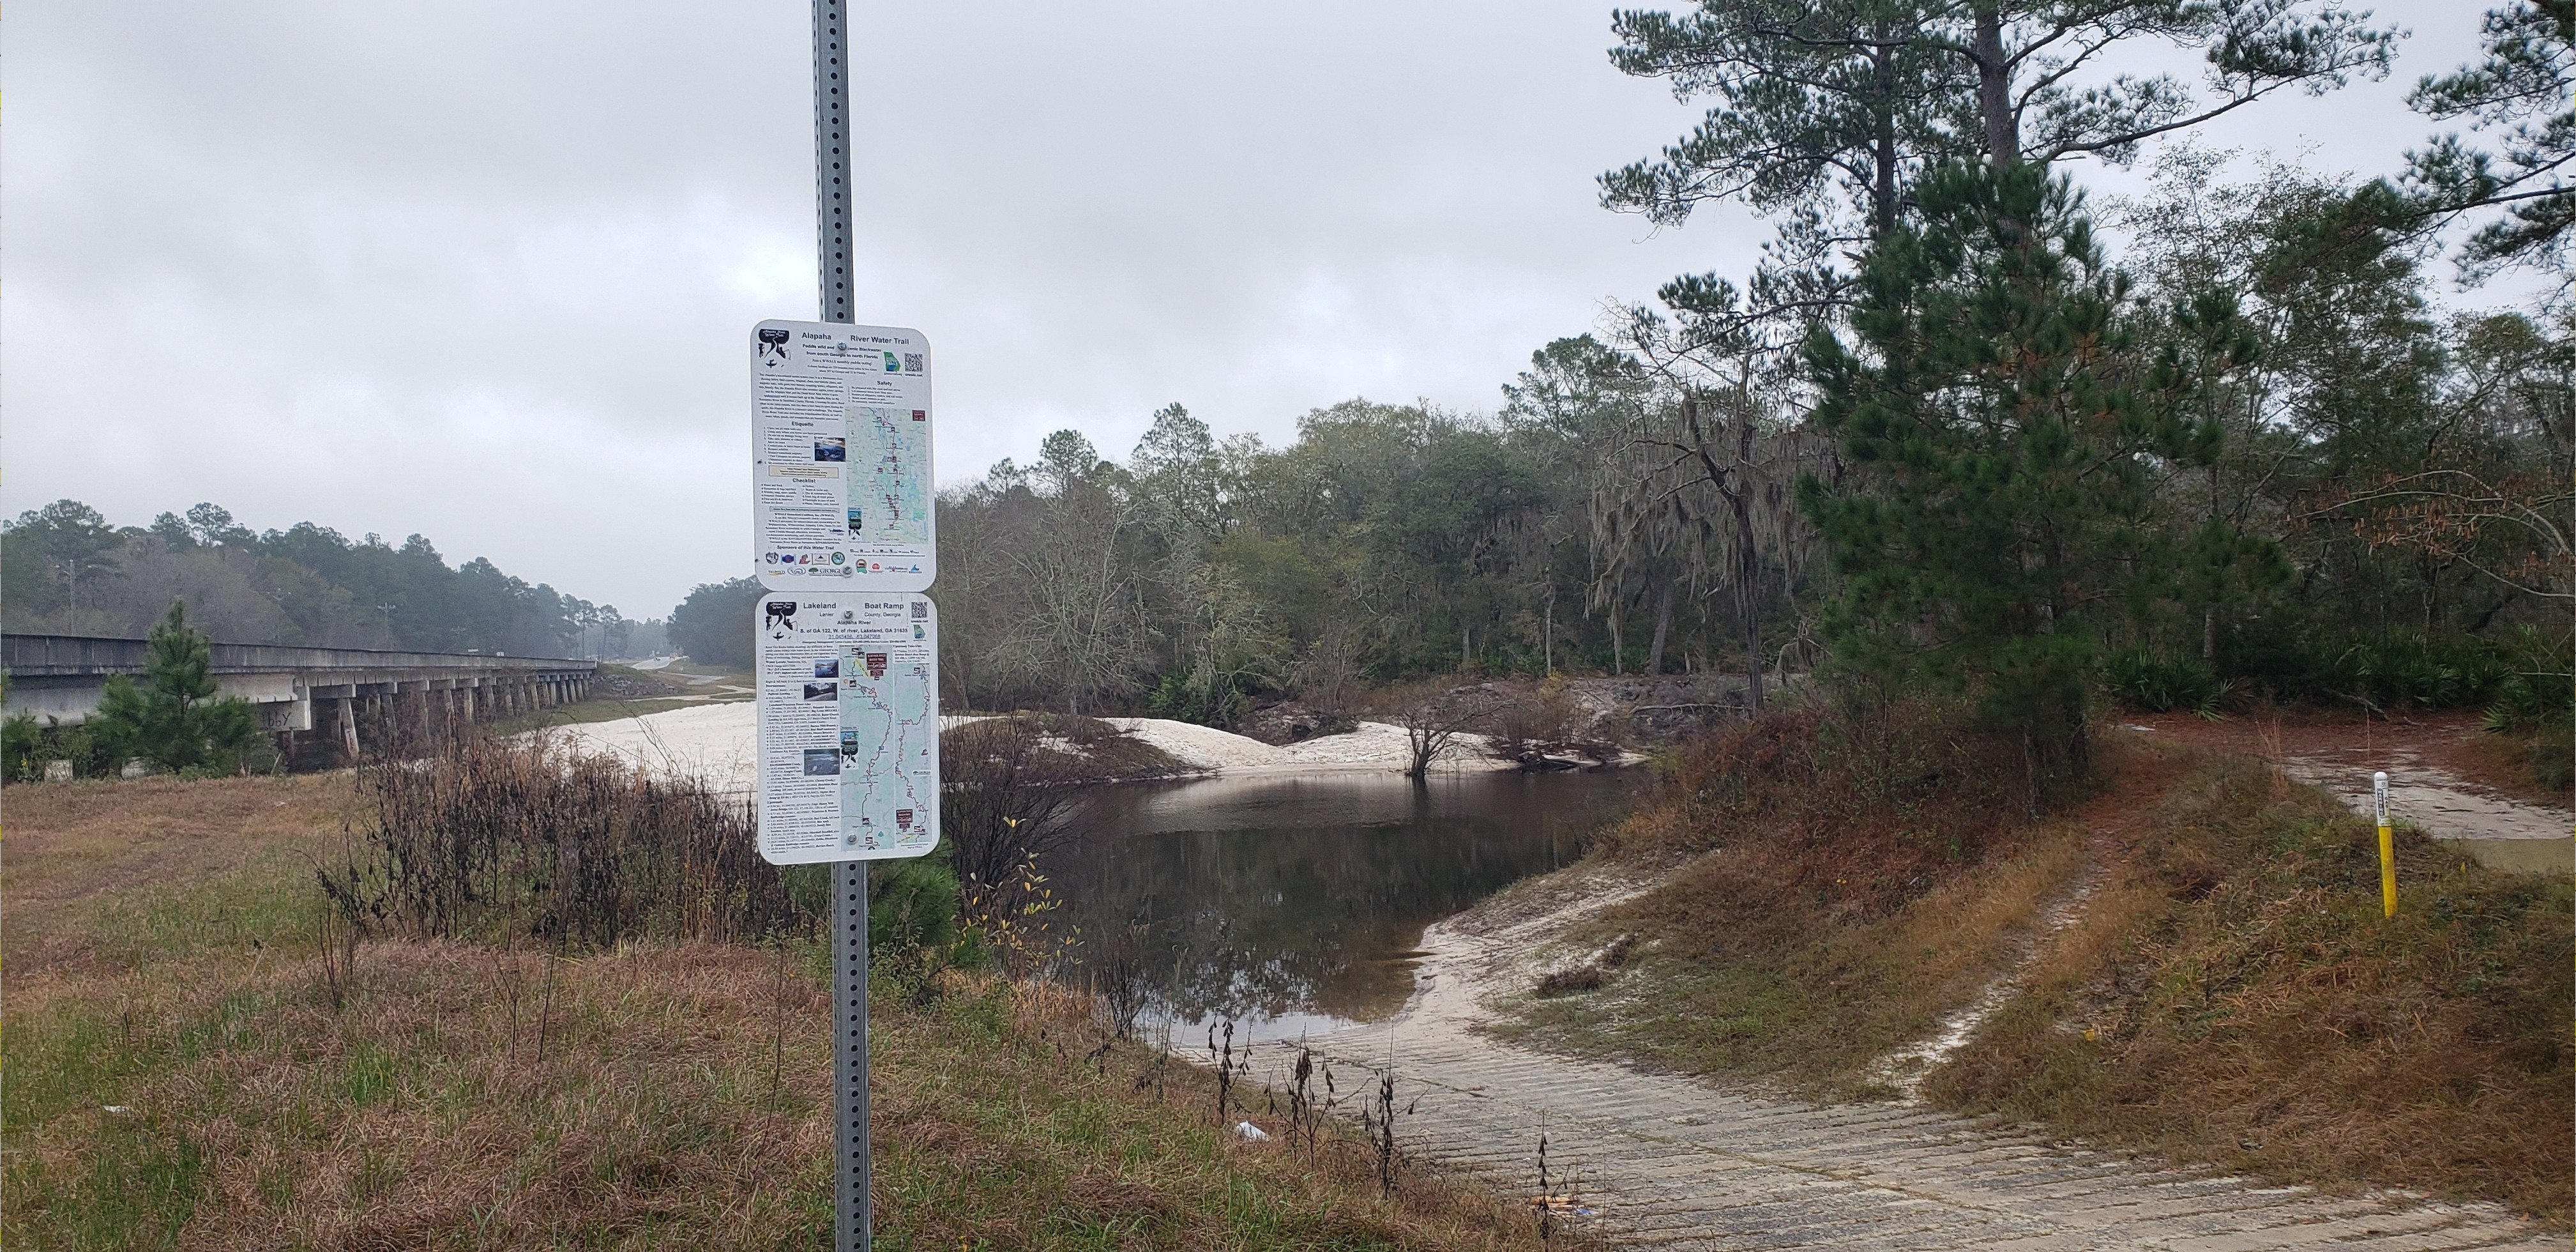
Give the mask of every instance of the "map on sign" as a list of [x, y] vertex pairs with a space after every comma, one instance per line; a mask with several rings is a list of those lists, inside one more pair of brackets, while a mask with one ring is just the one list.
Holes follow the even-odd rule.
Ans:
[[853, 405], [847, 408], [847, 532], [865, 545], [919, 546], [929, 538], [932, 491], [929, 485], [928, 427], [926, 410]]
[[938, 779], [936, 749], [939, 728], [935, 704], [935, 671], [926, 648], [903, 649], [899, 638], [894, 645], [863, 644], [850, 649], [841, 660], [843, 683], [840, 695], [841, 803], [844, 842], [870, 852], [926, 850], [937, 842]]
[[750, 352], [754, 409], [754, 566], [767, 588], [920, 591], [936, 578], [930, 352], [921, 332], [905, 328], [769, 320], [756, 326]]
[[929, 598], [915, 594], [842, 591], [770, 594], [757, 607], [756, 740], [760, 853], [772, 863], [791, 864], [918, 856], [936, 847], [939, 831], [939, 786], [936, 611]]

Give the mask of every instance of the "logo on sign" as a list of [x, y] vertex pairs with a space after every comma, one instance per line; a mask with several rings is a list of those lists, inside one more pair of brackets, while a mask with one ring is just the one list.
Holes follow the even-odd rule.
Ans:
[[882, 679], [888, 666], [888, 653], [867, 653], [865, 657], [865, 667], [872, 679]]
[[895, 819], [899, 829], [908, 830], [913, 821], [914, 811], [910, 809], [897, 809], [895, 815]]

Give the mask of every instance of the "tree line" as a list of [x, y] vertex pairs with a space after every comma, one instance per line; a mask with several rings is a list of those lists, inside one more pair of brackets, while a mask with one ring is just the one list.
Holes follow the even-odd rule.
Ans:
[[[1432, 674], [1735, 672], [1758, 704], [1766, 677], [1828, 663], [1855, 683], [1964, 694], [2041, 754], [2080, 751], [2087, 702], [2103, 691], [2140, 707], [2206, 706], [2239, 692], [2367, 705], [2565, 699], [2576, 503], [2576, 311], [2567, 299], [2569, 5], [2521, 2], [2486, 14], [2481, 61], [2420, 82], [2410, 100], [2432, 120], [2470, 122], [2474, 137], [2435, 136], [2386, 178], [2344, 179], [2283, 163], [2229, 182], [2232, 154], [2195, 146], [2189, 128], [2283, 92], [2322, 92], [2389, 72], [2396, 34], [2334, 4], [1784, 2], [1712, 0], [1691, 11], [1618, 15], [1616, 66], [1712, 102], [1702, 126], [1655, 157], [1602, 176], [1604, 204], [1673, 223], [1711, 199], [1750, 204], [1779, 229], [1753, 273], [1684, 275], [1604, 329], [1546, 344], [1485, 414], [1355, 400], [1307, 414], [1286, 446], [1223, 438], [1176, 403], [1119, 459], [1071, 429], [941, 495], [943, 683], [954, 707], [1142, 711], [1225, 724], [1271, 693], [1338, 705], [1361, 686]], [[2441, 312], [2434, 288], [2532, 271], [2556, 285], [2523, 307]], [[2098, 202], [2073, 177], [2083, 162], [2127, 163], [2164, 139], [2151, 192]], [[2101, 63], [2157, 45], [2201, 55], [2204, 81], [2094, 73]], [[2446, 267], [2440, 227], [2470, 226]]]
[[475, 651], [529, 655], [623, 656], [659, 627], [625, 618], [616, 610], [509, 575], [482, 557], [451, 567], [428, 539], [415, 533], [396, 546], [371, 533], [356, 540], [311, 522], [259, 534], [239, 524], [227, 510], [209, 503], [157, 516], [147, 527], [114, 526], [95, 508], [65, 498], [0, 525], [0, 618], [10, 632], [142, 637], [179, 601], [198, 630], [215, 641], [452, 652]]

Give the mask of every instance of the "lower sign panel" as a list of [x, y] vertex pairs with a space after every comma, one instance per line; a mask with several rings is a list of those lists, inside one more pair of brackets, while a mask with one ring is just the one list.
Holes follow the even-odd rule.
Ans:
[[938, 843], [939, 805], [936, 609], [926, 597], [910, 593], [771, 594], [760, 603], [757, 630], [757, 720], [759, 851], [772, 864], [796, 864], [920, 856]]

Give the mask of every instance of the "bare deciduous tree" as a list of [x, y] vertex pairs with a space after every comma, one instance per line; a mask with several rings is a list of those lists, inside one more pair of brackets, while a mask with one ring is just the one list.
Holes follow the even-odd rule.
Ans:
[[1435, 681], [1412, 684], [1390, 690], [1384, 698], [1396, 724], [1407, 733], [1408, 759], [1405, 776], [1421, 782], [1432, 764], [1458, 748], [1462, 737], [1479, 731], [1503, 702], [1498, 694], [1484, 686], [1450, 689]]
[[947, 843], [969, 914], [982, 915], [1020, 878], [1022, 869], [1074, 838], [1085, 786], [1096, 780], [1096, 771], [1082, 755], [1049, 744], [1049, 733], [1036, 714], [982, 719], [943, 731], [941, 746], [941, 837]]
[[1123, 690], [1131, 677], [1137, 637], [1132, 579], [1120, 559], [1121, 538], [1134, 519], [1131, 505], [1099, 483], [1069, 479], [1061, 483], [1030, 526], [1014, 537], [1010, 559], [1023, 601], [996, 651], [1004, 665], [1052, 677], [1069, 713], [1080, 713], [1088, 698]]

